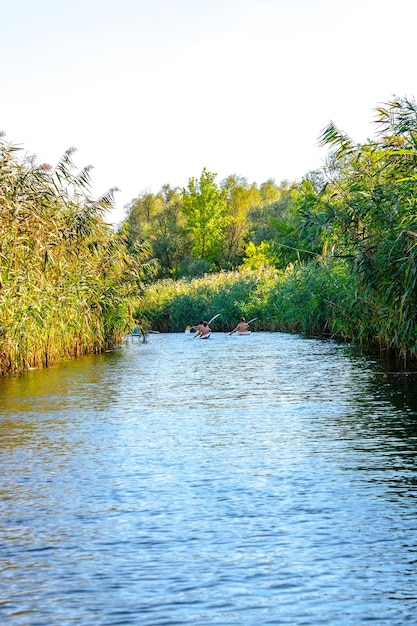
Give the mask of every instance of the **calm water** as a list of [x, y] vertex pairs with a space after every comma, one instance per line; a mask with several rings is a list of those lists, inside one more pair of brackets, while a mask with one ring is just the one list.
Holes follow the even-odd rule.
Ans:
[[347, 348], [333, 343], [277, 333], [239, 337], [216, 333], [208, 341], [194, 340], [183, 334], [151, 335], [147, 344], [132, 340], [118, 352], [82, 359], [54, 369], [30, 372], [22, 378], [0, 381], [1, 506], [0, 511], [0, 621], [11, 626], [54, 625], [283, 624], [298, 625], [417, 624], [417, 502], [416, 498], [417, 374], [386, 371], [379, 363], [353, 356]]

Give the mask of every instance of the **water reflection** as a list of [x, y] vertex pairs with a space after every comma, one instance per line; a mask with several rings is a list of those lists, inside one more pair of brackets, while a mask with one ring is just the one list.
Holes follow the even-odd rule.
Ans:
[[152, 336], [147, 344], [132, 341], [118, 352], [83, 359], [55, 368], [0, 382], [0, 430], [2, 497], [0, 515], [2, 574], [0, 616], [13, 626], [45, 623], [120, 624], [358, 624], [368, 621], [395, 624], [411, 623], [416, 613], [415, 445], [416, 439], [415, 393], [411, 375], [389, 374], [377, 361], [356, 356], [345, 346], [283, 334], [256, 334], [243, 338], [214, 333], [211, 341], [195, 341], [181, 334]]

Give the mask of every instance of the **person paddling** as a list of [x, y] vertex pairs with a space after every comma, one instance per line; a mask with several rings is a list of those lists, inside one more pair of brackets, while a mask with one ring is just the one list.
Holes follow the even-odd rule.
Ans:
[[240, 321], [237, 325], [229, 334], [230, 335], [231, 335], [236, 332], [241, 333], [247, 332], [249, 328], [249, 324], [246, 320], [245, 317], [241, 317]]
[[201, 331], [201, 338], [209, 338], [207, 337], [211, 334], [211, 330], [209, 326], [207, 321], [204, 321], [203, 323], [203, 327]]
[[194, 338], [201, 337], [206, 335], [211, 332], [209, 326], [208, 328], [208, 323], [207, 321], [203, 321], [201, 320], [196, 327], [196, 334], [195, 332]]

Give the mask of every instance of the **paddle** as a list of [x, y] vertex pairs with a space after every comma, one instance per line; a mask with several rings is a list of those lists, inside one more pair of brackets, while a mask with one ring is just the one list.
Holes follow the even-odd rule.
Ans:
[[[208, 321], [208, 325], [214, 321], [215, 319], [221, 315], [221, 313], [217, 314]], [[189, 332], [191, 329], [195, 329], [197, 325], [198, 324], [191, 326], [187, 326], [185, 332]]]
[[212, 323], [215, 319], [221, 315], [221, 313], [220, 313], [216, 315], [209, 320], [208, 324], [209, 326], [211, 322]]
[[[219, 313], [212, 317], [208, 322], [204, 322], [204, 326], [210, 327], [209, 326], [215, 319], [221, 315], [221, 313]], [[194, 338], [200, 337], [204, 338], [205, 336], [205, 335], [203, 336], [200, 331], [197, 331], [194, 336]]]

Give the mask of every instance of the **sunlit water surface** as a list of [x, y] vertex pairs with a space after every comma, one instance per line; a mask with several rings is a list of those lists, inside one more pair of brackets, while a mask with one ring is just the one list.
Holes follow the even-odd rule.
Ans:
[[115, 353], [84, 358], [65, 365], [0, 382], [0, 436], [2, 495], [0, 514], [0, 621], [11, 626], [52, 625], [285, 624], [417, 624], [416, 374], [387, 371], [376, 362], [352, 355], [349, 348], [334, 343], [278, 333], [256, 333], [244, 338], [215, 332], [208, 341], [195, 340], [184, 334], [151, 335], [146, 344], [134, 339]]

